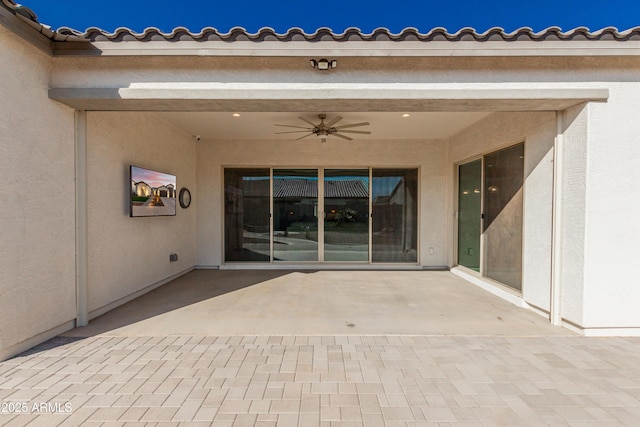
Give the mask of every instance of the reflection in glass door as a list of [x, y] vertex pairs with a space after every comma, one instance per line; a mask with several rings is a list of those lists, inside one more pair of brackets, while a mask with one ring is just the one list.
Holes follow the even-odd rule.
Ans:
[[398, 262], [413, 263], [417, 262], [418, 195], [418, 169], [372, 169], [372, 262]]
[[418, 169], [321, 169], [224, 168], [224, 262], [340, 262], [417, 263], [418, 209]]
[[270, 262], [270, 169], [224, 169], [224, 211], [225, 261]]
[[476, 160], [459, 166], [458, 177], [458, 264], [474, 270], [480, 272], [480, 251], [482, 198], [481, 194], [482, 182], [482, 159]]
[[318, 171], [314, 169], [273, 169], [273, 261], [318, 261]]
[[368, 261], [369, 257], [369, 170], [336, 170], [326, 169], [324, 173], [324, 261]]

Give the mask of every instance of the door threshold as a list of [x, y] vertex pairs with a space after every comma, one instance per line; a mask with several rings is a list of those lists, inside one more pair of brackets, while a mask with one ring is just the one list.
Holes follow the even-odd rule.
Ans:
[[423, 270], [423, 266], [414, 264], [364, 264], [342, 263], [280, 263], [228, 263], [220, 265], [219, 270], [360, 270], [364, 271], [369, 270]]

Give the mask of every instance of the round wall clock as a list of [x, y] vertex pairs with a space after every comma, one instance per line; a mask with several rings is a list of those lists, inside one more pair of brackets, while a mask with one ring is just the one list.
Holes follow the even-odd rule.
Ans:
[[188, 208], [190, 205], [192, 200], [190, 191], [186, 188], [182, 188], [179, 193], [179, 203], [182, 208]]

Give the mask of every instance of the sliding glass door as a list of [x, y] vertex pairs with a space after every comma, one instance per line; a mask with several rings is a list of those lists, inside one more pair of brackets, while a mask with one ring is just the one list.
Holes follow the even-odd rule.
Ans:
[[224, 174], [225, 183], [224, 192], [224, 209], [225, 261], [270, 262], [270, 169], [225, 169]]
[[522, 246], [523, 208], [524, 158], [524, 144], [520, 143], [502, 150], [486, 154], [483, 158], [458, 166], [458, 231], [457, 252], [458, 264], [479, 272], [484, 276], [518, 290], [522, 290]]
[[368, 168], [364, 169], [226, 168], [224, 172], [225, 181], [224, 202], [225, 262], [287, 262], [418, 263], [418, 169]]
[[484, 252], [483, 275], [498, 281], [518, 290], [522, 288], [522, 248], [524, 144], [520, 144], [486, 155], [484, 159], [484, 219], [483, 224], [484, 246]]
[[274, 169], [273, 174], [273, 257], [274, 261], [318, 261], [318, 171], [314, 169]]
[[368, 261], [369, 257], [369, 170], [334, 170], [326, 169], [324, 175], [324, 261]]
[[417, 169], [372, 169], [372, 192], [373, 196], [372, 209], [372, 262], [417, 262], [417, 229], [418, 225], [417, 182], [418, 176]]
[[482, 159], [477, 160], [459, 166], [458, 175], [458, 264], [479, 272], [480, 270], [481, 224], [482, 200], [481, 192], [482, 184]]

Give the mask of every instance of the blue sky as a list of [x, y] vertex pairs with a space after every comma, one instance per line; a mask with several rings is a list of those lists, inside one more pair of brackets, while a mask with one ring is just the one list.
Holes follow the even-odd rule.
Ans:
[[357, 27], [366, 33], [383, 26], [397, 33], [407, 27], [414, 27], [424, 32], [436, 27], [444, 27], [452, 33], [464, 27], [472, 27], [481, 32], [496, 25], [510, 31], [525, 25], [539, 31], [552, 25], [567, 30], [583, 25], [593, 31], [610, 25], [622, 30], [640, 25], [640, 0], [550, 0], [492, 0], [424, 0], [420, 1], [398, 0], [368, 0], [354, 1], [342, 0], [307, 1], [203, 0], [180, 1], [172, 0], [120, 0], [102, 1], [80, 0], [25, 0], [21, 3], [35, 11], [41, 22], [54, 28], [69, 27], [82, 31], [89, 27], [98, 27], [110, 33], [119, 27], [127, 27], [138, 32], [150, 26], [168, 32], [179, 25], [195, 32], [205, 27], [213, 27], [224, 33], [237, 25], [253, 32], [263, 27], [271, 27], [281, 33], [292, 27], [300, 27], [309, 33], [321, 27], [329, 27], [336, 33], [350, 27]]

